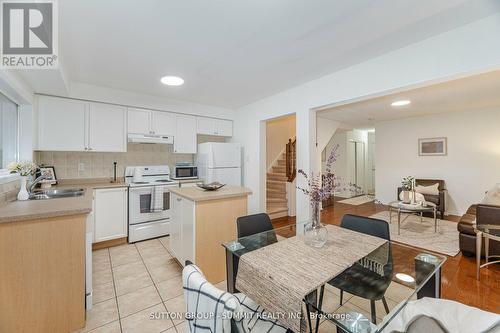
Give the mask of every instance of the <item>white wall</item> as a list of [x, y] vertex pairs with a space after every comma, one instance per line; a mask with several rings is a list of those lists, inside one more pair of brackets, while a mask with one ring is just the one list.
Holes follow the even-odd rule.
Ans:
[[[500, 109], [450, 113], [384, 122], [376, 124], [376, 138], [377, 142], [376, 157], [376, 197], [385, 203], [396, 199], [396, 189], [400, 184], [402, 178], [409, 175], [421, 178], [444, 179], [448, 190], [447, 209], [448, 214], [460, 215], [464, 213], [471, 204], [478, 203], [484, 195], [484, 192], [500, 181]], [[430, 137], [447, 137], [448, 143], [448, 156], [418, 156], [418, 138], [428, 138]]]
[[[249, 212], [265, 211], [265, 204], [262, 195], [265, 184], [265, 165], [261, 164], [266, 155], [262, 153], [265, 142], [261, 140], [264, 120], [295, 113], [297, 117], [298, 167], [307, 171], [321, 169], [316, 158], [322, 152], [315, 149], [316, 117], [313, 108], [373, 96], [379, 96], [405, 87], [411, 88], [463, 76], [485, 70], [500, 67], [500, 44], [497, 39], [500, 34], [500, 13], [408, 46], [274, 95], [238, 109], [236, 114], [234, 136], [231, 141], [243, 143], [245, 165], [243, 170], [244, 184], [253, 190], [253, 194], [249, 199]], [[297, 222], [309, 217], [308, 198], [301, 193], [297, 193]], [[304, 185], [304, 181], [299, 176], [298, 185]]]
[[266, 125], [266, 168], [269, 169], [280, 154], [284, 149], [289, 140], [295, 136], [296, 126], [296, 118], [294, 114], [290, 116], [282, 117], [277, 119], [269, 120]]

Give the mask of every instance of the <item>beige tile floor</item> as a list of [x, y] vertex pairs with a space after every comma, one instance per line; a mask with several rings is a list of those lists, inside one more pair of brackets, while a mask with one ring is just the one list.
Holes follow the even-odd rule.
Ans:
[[[186, 325], [183, 319], [178, 318], [177, 314], [183, 314], [185, 310], [181, 277], [182, 268], [172, 257], [168, 251], [169, 245], [169, 237], [156, 239], [95, 251], [93, 253], [93, 308], [87, 312], [86, 327], [78, 332], [107, 333], [153, 333], [157, 332], [174, 333], [180, 333], [187, 332]], [[327, 285], [324, 299], [323, 308], [331, 313], [335, 312], [340, 313], [351, 311], [359, 312], [370, 319], [370, 302], [346, 293], [344, 293], [344, 305], [340, 306], [339, 290]], [[410, 290], [403, 286], [396, 284], [391, 284], [386, 294], [389, 307], [393, 308]], [[335, 332], [333, 324], [327, 321], [322, 321], [319, 328], [319, 332]], [[381, 302], [377, 302], [377, 321], [381, 321], [385, 313]], [[221, 289], [226, 289], [225, 281], [216, 285]], [[175, 314], [175, 318], [171, 319], [170, 313]], [[152, 314], [159, 318], [150, 319]]]

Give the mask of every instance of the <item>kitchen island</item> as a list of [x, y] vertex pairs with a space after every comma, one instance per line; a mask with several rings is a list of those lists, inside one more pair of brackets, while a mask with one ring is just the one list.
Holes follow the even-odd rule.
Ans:
[[225, 253], [221, 244], [236, 238], [236, 218], [247, 215], [247, 198], [252, 192], [248, 188], [237, 186], [226, 186], [216, 191], [207, 191], [197, 187], [177, 188], [170, 188], [172, 215], [170, 229], [170, 249], [175, 258], [183, 265], [187, 259], [198, 265], [211, 283], [217, 283], [226, 279]]

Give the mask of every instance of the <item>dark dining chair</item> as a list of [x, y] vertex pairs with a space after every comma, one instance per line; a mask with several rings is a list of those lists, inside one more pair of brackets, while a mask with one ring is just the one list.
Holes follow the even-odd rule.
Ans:
[[236, 222], [237, 224], [237, 234], [238, 238], [246, 237], [252, 235], [268, 231], [273, 230], [273, 226], [270, 217], [265, 213], [255, 214], [246, 216], [238, 217]]
[[[342, 305], [344, 291], [356, 296], [369, 300], [371, 309], [371, 321], [376, 324], [376, 314], [375, 301], [381, 300], [387, 313], [389, 313], [389, 309], [385, 297], [385, 293], [392, 280], [393, 268], [392, 255], [390, 243], [388, 242], [375, 250], [371, 253], [356, 263], [328, 282], [330, 285], [340, 289], [340, 305]], [[390, 241], [389, 224], [383, 220], [347, 214], [342, 218], [341, 227], [369, 235], [378, 237]], [[380, 263], [378, 271], [372, 268], [374, 262], [370, 262], [370, 258], [386, 258], [386, 262]], [[324, 292], [324, 286], [322, 286], [320, 292], [318, 309], [321, 309]], [[316, 333], [317, 331], [318, 323], [316, 323]]]

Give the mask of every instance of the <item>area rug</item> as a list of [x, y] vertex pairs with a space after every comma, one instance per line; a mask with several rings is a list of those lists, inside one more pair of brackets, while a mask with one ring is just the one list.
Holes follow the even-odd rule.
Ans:
[[[401, 219], [401, 224], [400, 235], [398, 235], [397, 214], [393, 213], [392, 223], [389, 224], [390, 228], [390, 236], [392, 240], [405, 244], [450, 256], [456, 256], [459, 252], [459, 234], [457, 230], [457, 223], [445, 220], [438, 219], [438, 225], [437, 232], [434, 234], [434, 218], [424, 217], [422, 223], [419, 216], [408, 214], [402, 214]], [[389, 211], [384, 211], [370, 216], [370, 217], [384, 220], [389, 222]]]
[[353, 197], [348, 199], [337, 201], [340, 203], [354, 205], [360, 205], [366, 203], [371, 202], [375, 200], [375, 197], [371, 195], [360, 195], [362, 196]]

